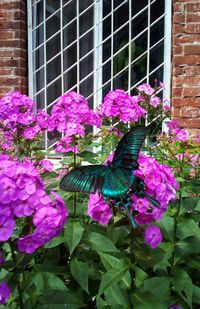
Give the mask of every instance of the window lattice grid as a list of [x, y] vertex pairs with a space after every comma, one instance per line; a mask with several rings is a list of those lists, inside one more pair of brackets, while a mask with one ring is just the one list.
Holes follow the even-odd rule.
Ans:
[[[171, 0], [81, 0], [33, 0], [28, 2], [29, 24], [29, 78], [30, 94], [37, 103], [39, 108], [44, 108], [48, 113], [59, 96], [68, 91], [74, 90], [85, 96], [94, 108], [101, 102], [103, 96], [111, 89], [122, 88], [134, 95], [133, 88], [143, 82], [154, 83], [155, 79], [169, 84], [170, 76], [170, 36], [171, 14]], [[169, 93], [164, 93], [167, 98]], [[46, 147], [49, 145], [46, 140]]]

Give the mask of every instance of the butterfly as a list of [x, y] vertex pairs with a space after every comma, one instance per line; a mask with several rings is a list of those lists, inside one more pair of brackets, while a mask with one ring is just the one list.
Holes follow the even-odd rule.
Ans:
[[145, 188], [143, 180], [138, 177], [134, 176], [134, 171], [139, 167], [137, 162], [140, 150], [148, 132], [148, 128], [144, 126], [137, 126], [128, 131], [121, 139], [116, 148], [112, 162], [109, 162], [107, 166], [103, 165], [92, 165], [79, 167], [72, 170], [62, 178], [60, 185], [61, 189], [68, 192], [76, 192], [95, 193], [97, 192], [103, 196], [105, 200], [111, 205], [115, 205], [121, 209], [125, 209], [131, 222], [132, 226], [136, 226], [134, 220], [131, 216], [130, 211], [131, 206], [130, 195], [131, 193], [135, 193], [139, 197], [147, 197], [154, 205], [159, 206], [159, 202], [152, 198], [145, 192]]

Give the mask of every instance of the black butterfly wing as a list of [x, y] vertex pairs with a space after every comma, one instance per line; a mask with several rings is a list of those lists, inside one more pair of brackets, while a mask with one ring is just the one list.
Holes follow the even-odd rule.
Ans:
[[133, 169], [136, 167], [139, 153], [147, 134], [148, 128], [144, 126], [137, 126], [125, 134], [119, 143], [115, 151], [115, 152], [112, 163], [116, 167], [128, 169]]
[[82, 192], [93, 193], [97, 191], [101, 191], [104, 184], [105, 179], [107, 172], [108, 174], [108, 169], [106, 166], [102, 165], [90, 165], [88, 166], [84, 166], [77, 168], [74, 169], [65, 175], [62, 179], [60, 184], [60, 188], [65, 191], [70, 192]]
[[134, 177], [132, 172], [127, 170], [116, 168], [112, 168], [108, 166], [100, 165], [90, 165], [88, 166], [83, 166], [75, 169], [71, 171], [63, 177], [60, 184], [60, 188], [65, 191], [70, 192], [78, 192], [93, 193], [98, 192], [104, 196], [110, 198], [114, 198], [126, 194], [129, 189], [131, 184]]

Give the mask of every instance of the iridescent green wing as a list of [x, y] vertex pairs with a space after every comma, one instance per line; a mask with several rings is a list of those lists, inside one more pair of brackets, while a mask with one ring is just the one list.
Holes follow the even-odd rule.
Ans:
[[104, 184], [102, 188], [101, 193], [106, 197], [111, 198], [115, 198], [121, 196], [121, 197], [125, 196], [131, 187], [131, 185], [133, 182], [135, 177], [134, 176], [131, 170], [120, 168], [110, 168], [109, 166], [109, 172], [110, 173], [106, 174]]
[[147, 134], [148, 128], [144, 126], [137, 126], [125, 134], [119, 143], [116, 149], [112, 162], [115, 167], [123, 168], [128, 169], [133, 169], [136, 167], [139, 153]]
[[97, 191], [101, 191], [104, 184], [104, 182], [105, 178], [109, 171], [107, 166], [102, 165], [91, 165], [87, 166], [84, 166], [77, 168], [74, 169], [65, 175], [62, 179], [60, 184], [60, 188], [65, 191], [70, 192], [79, 192], [94, 193]]
[[126, 194], [129, 189], [129, 179], [135, 176], [129, 171], [124, 171], [118, 168], [114, 169], [108, 166], [100, 165], [88, 165], [90, 166], [85, 166], [77, 168], [71, 171], [63, 177], [60, 184], [60, 188], [65, 191], [70, 192], [78, 192], [93, 193], [98, 192], [106, 197], [112, 197], [112, 198], [120, 196]]

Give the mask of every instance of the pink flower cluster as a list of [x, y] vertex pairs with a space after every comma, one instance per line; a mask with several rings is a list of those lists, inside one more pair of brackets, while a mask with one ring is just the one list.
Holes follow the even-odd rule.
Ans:
[[157, 207], [151, 204], [147, 198], [140, 198], [135, 195], [132, 196], [133, 201], [132, 210], [139, 212], [135, 217], [136, 221], [140, 224], [150, 224], [154, 220], [159, 221], [166, 210], [168, 204], [171, 200], [176, 199], [176, 190], [178, 190], [178, 184], [170, 167], [166, 165], [161, 164], [152, 157], [142, 154], [140, 154], [138, 161], [139, 168], [134, 172], [134, 175], [144, 180], [145, 188], [145, 192], [150, 196], [155, 199], [160, 203], [160, 207]]
[[14, 137], [20, 138], [24, 138], [30, 140], [34, 139], [36, 135], [47, 128], [47, 123], [48, 115], [40, 109], [36, 115], [34, 111], [35, 107], [35, 104], [30, 98], [25, 95], [22, 95], [19, 91], [14, 91], [4, 96], [0, 101], [0, 127], [3, 132], [4, 137], [7, 141], [7, 145], [3, 144], [3, 149], [8, 149], [12, 145], [12, 141]]
[[[160, 203], [160, 207], [154, 206], [146, 197], [142, 198], [139, 197], [134, 194], [131, 195], [132, 203], [132, 210], [135, 220], [141, 225], [145, 225], [152, 224], [153, 221], [159, 221], [166, 210], [168, 204], [171, 200], [176, 199], [176, 191], [178, 188], [178, 184], [170, 167], [161, 164], [153, 158], [146, 155], [140, 154], [138, 161], [139, 168], [133, 174], [143, 180], [145, 185], [145, 192], [151, 197], [155, 199]], [[112, 208], [107, 204], [102, 196], [97, 194], [90, 194], [90, 197], [88, 207], [88, 215], [101, 224], [108, 224], [112, 216]], [[162, 240], [162, 235], [160, 229], [155, 226], [150, 226], [145, 229], [145, 241], [154, 249]], [[110, 161], [112, 161], [113, 155], [112, 153], [106, 161], [106, 165]]]
[[[149, 84], [144, 83], [137, 87], [137, 89], [142, 97], [143, 97], [143, 94], [148, 97], [149, 101], [149, 105], [153, 106], [154, 108], [161, 104], [161, 101], [159, 97], [154, 95], [155, 91], [154, 87], [153, 89]], [[163, 84], [161, 82], [160, 87], [161, 88], [163, 88]]]
[[93, 194], [90, 194], [90, 196], [88, 206], [88, 216], [89, 216], [94, 220], [98, 222], [103, 225], [105, 225], [109, 222], [113, 215], [112, 209], [111, 208], [105, 201], [102, 195], [100, 195], [97, 193]]
[[51, 116], [48, 122], [48, 130], [52, 132], [56, 129], [60, 132], [62, 132], [66, 135], [57, 146], [56, 151], [61, 152], [69, 151], [73, 150], [70, 144], [74, 141], [73, 137], [77, 135], [84, 138], [85, 132], [85, 125], [95, 125], [99, 128], [101, 121], [101, 119], [98, 114], [89, 108], [87, 100], [82, 96], [73, 91], [68, 93], [67, 93], [60, 97], [57, 102], [53, 107], [51, 112]]
[[137, 122], [140, 118], [144, 118], [147, 112], [147, 111], [138, 104], [140, 102], [144, 100], [139, 96], [131, 96], [127, 94], [124, 90], [118, 89], [117, 90], [111, 91], [107, 94], [101, 106], [100, 113], [101, 116], [108, 117], [116, 117], [122, 122], [126, 124], [130, 121], [135, 122]]
[[64, 205], [64, 203], [59, 196], [54, 194], [57, 201], [53, 202], [46, 193], [44, 189], [44, 185], [33, 164], [29, 162], [22, 163], [17, 161], [13, 161], [8, 158], [2, 158], [0, 161], [0, 192], [1, 196], [0, 207], [0, 241], [7, 241], [12, 236], [15, 226], [15, 222], [16, 218], [24, 217], [33, 215], [33, 223], [36, 228], [35, 232], [31, 235], [26, 236], [18, 239], [18, 244], [19, 250], [27, 253], [31, 253], [58, 234], [62, 229], [67, 216], [67, 211]]
[[179, 124], [180, 123], [176, 120], [172, 120], [168, 122], [167, 125], [169, 129], [169, 133], [174, 136], [175, 136], [176, 140], [181, 141], [186, 141], [188, 137], [187, 133], [184, 129], [180, 129]]

